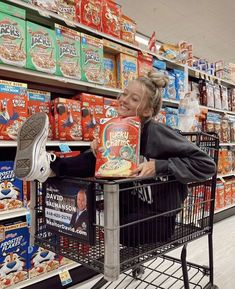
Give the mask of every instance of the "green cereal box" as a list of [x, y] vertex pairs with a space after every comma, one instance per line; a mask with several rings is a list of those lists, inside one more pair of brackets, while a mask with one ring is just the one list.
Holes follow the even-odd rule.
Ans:
[[26, 17], [26, 12], [25, 10], [20, 8], [13, 5], [8, 4], [0, 1], [0, 12], [2, 12], [10, 15], [16, 17], [23, 19], [27, 18]]
[[21, 19], [0, 12], [0, 63], [2, 63], [16, 66], [25, 67], [26, 63], [26, 44], [25, 25], [25, 21]]
[[56, 74], [61, 76], [78, 79], [79, 81], [81, 78], [81, 68], [80, 45], [80, 33], [74, 30], [65, 27], [55, 23], [56, 42], [57, 50], [57, 67]]
[[103, 42], [102, 40], [82, 33], [81, 36], [81, 54], [82, 76], [82, 80], [84, 81], [102, 84], [104, 83], [103, 70]]
[[32, 23], [27, 21], [27, 68], [52, 74], [55, 74], [56, 70], [56, 52], [55, 45], [56, 43], [55, 38], [55, 34], [54, 30], [49, 29], [37, 24]]

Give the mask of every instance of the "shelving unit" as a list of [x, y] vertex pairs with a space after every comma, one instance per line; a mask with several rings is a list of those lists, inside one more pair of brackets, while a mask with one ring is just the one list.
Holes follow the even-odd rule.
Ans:
[[0, 221], [6, 220], [19, 217], [26, 216], [26, 214], [29, 214], [29, 210], [28, 210], [25, 208], [20, 208], [16, 209], [7, 211], [4, 211], [0, 212]]

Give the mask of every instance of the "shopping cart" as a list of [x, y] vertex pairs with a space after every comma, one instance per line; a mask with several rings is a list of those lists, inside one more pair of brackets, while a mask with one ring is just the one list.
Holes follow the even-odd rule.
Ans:
[[[31, 203], [34, 208], [31, 240], [38, 245], [77, 262], [104, 275], [92, 288], [196, 288], [215, 289], [213, 267], [213, 244], [212, 239], [216, 175], [206, 181], [184, 185], [176, 181], [173, 176], [160, 176], [155, 180], [147, 178], [140, 178], [113, 180], [82, 179], [74, 178], [57, 180], [57, 182], [65, 182], [79, 185], [82, 181], [91, 186], [95, 200], [94, 204], [95, 210], [92, 227], [93, 231], [93, 238], [92, 242], [87, 243], [65, 234], [51, 229], [47, 225], [46, 215], [43, 207], [44, 203], [45, 193], [37, 189]], [[186, 261], [187, 244], [206, 235], [208, 236], [208, 266], [196, 264]], [[217, 162], [218, 156], [218, 138], [214, 135], [203, 133], [192, 133], [184, 135], [205, 151]], [[182, 246], [181, 258], [170, 257], [169, 252]], [[50, 186], [50, 179], [46, 185]]]

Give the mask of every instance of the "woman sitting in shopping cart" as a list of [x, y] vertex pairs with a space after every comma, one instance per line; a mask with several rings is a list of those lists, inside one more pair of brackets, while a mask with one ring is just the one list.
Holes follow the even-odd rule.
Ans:
[[[216, 166], [212, 158], [184, 137], [169, 127], [152, 119], [159, 113], [162, 102], [162, 90], [168, 83], [168, 78], [160, 72], [150, 71], [147, 76], [138, 78], [130, 82], [118, 99], [118, 115], [122, 117], [140, 116], [142, 127], [141, 134], [140, 155], [146, 160], [140, 164], [137, 169], [132, 172], [133, 176], [154, 178], [158, 175], [172, 175], [182, 185], [181, 189], [173, 191], [174, 197], [171, 201], [164, 197], [164, 202], [171, 202], [170, 206], [164, 204], [160, 205], [158, 200], [157, 210], [175, 209], [180, 207], [187, 194], [185, 184], [192, 182], [196, 182], [205, 180], [213, 176], [216, 170]], [[48, 134], [48, 127], [49, 123], [47, 115], [42, 113], [38, 113], [31, 116], [23, 125], [18, 135], [17, 150], [15, 161], [15, 173], [18, 178], [28, 180], [37, 180], [44, 183], [50, 177], [56, 176], [89, 177], [94, 176], [96, 159], [95, 154], [97, 147], [97, 142], [93, 141], [91, 145], [91, 149], [83, 153], [76, 157], [68, 158], [56, 158], [53, 154], [46, 152], [45, 148]], [[167, 234], [165, 231], [162, 239], [166, 239], [174, 232], [175, 217], [177, 213], [164, 216], [164, 222], [160, 221], [160, 225], [172, 227]], [[149, 205], [153, 211], [154, 197], [146, 195], [146, 201], [141, 194], [142, 201], [146, 203], [146, 211]], [[129, 214], [127, 221], [135, 220], [136, 216]], [[172, 196], [171, 192], [166, 192], [170, 199]], [[132, 194], [132, 197], [138, 198], [138, 194]], [[144, 234], [142, 242], [146, 242]]]

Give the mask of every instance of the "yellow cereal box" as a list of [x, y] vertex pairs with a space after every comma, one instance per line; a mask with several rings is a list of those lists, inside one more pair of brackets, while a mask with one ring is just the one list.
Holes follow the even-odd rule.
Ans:
[[104, 53], [104, 57], [103, 61], [104, 67], [104, 85], [108, 87], [116, 88], [117, 86], [117, 72], [116, 59], [115, 55], [110, 54], [108, 53]]
[[117, 58], [117, 84], [120, 89], [123, 89], [128, 85], [129, 81], [136, 79], [138, 76], [137, 62], [137, 58], [123, 53], [120, 53]]

